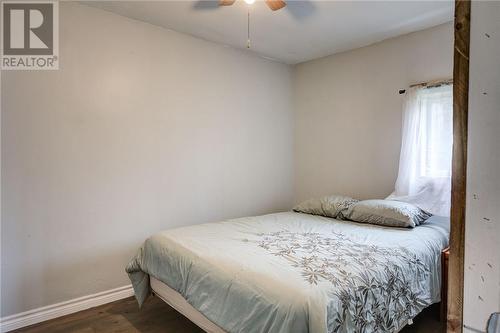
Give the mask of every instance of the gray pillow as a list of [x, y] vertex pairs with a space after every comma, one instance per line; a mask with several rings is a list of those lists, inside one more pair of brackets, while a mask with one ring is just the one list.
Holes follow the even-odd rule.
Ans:
[[303, 202], [294, 207], [293, 210], [296, 212], [306, 213], [308, 214], [319, 215], [327, 217], [343, 219], [345, 214], [348, 210], [350, 206], [358, 201], [358, 200], [349, 197], [337, 195], [332, 195], [330, 196], [326, 196], [322, 198], [316, 199], [310, 199]]
[[350, 207], [346, 214], [346, 218], [353, 221], [381, 225], [395, 227], [415, 227], [426, 221], [426, 220], [433, 215], [425, 211], [412, 204], [393, 200], [364, 200], [356, 203]]

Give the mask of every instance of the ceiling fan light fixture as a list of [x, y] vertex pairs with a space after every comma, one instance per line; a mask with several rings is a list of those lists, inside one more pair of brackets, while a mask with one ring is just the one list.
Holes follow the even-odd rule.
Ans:
[[250, 5], [254, 3], [256, 1], [254, 0], [243, 0], [249, 5]]

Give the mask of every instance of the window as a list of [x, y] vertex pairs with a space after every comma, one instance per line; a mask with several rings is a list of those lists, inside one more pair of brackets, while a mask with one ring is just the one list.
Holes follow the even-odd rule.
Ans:
[[449, 85], [444, 87], [423, 89], [418, 93], [421, 103], [421, 118], [420, 122], [423, 124], [420, 130], [424, 142], [418, 145], [420, 148], [420, 175], [423, 177], [437, 178], [446, 177], [450, 177], [451, 163], [451, 153], [453, 133], [452, 130], [452, 93]]
[[389, 198], [413, 203], [425, 210], [437, 215], [449, 216], [451, 191], [451, 167], [453, 132], [452, 127], [453, 122], [452, 85], [443, 85], [438, 87], [414, 87], [408, 91], [404, 109], [403, 134], [398, 178], [396, 182], [395, 192]]

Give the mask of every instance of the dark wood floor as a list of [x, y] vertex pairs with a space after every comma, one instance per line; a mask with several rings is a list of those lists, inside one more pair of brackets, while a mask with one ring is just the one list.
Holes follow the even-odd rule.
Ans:
[[[12, 332], [19, 333], [60, 333], [64, 332], [79, 333], [108, 333], [129, 332], [152, 333], [175, 333], [179, 332], [194, 333], [202, 333], [203, 331], [157, 297], [150, 297], [140, 311], [133, 297], [52, 320]], [[402, 330], [401, 333], [424, 333], [443, 332], [443, 325], [438, 321], [436, 307], [425, 310], [415, 319], [414, 324]]]

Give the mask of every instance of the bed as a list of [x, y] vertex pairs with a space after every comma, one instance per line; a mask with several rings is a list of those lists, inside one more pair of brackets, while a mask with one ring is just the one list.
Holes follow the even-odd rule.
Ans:
[[441, 270], [440, 251], [448, 246], [449, 222], [446, 218], [433, 216], [425, 223], [413, 229], [387, 227], [344, 221], [313, 215], [291, 212], [280, 213], [191, 226], [164, 231], [154, 235], [146, 240], [126, 269], [132, 282], [138, 302], [142, 304], [153, 289], [156, 294], [207, 332], [398, 332], [425, 307], [440, 301]]

